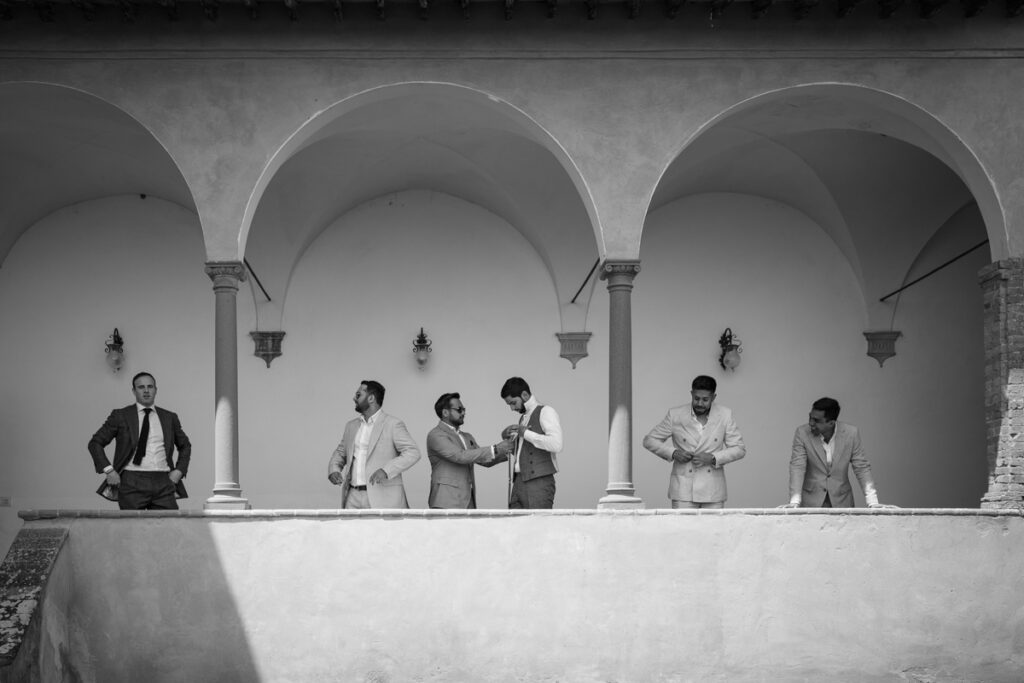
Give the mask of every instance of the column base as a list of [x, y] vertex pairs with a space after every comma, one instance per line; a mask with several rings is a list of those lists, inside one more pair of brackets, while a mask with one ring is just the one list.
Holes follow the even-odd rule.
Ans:
[[204, 507], [205, 510], [247, 510], [251, 509], [251, 505], [246, 498], [222, 495], [214, 495], [206, 500]]
[[642, 499], [635, 496], [615, 493], [606, 495], [599, 500], [597, 508], [600, 509], [646, 509]]

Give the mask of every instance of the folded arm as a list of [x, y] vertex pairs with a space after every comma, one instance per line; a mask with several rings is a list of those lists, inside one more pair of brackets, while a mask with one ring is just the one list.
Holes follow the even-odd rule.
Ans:
[[329, 459], [328, 470], [328, 479], [334, 484], [338, 485], [342, 483], [343, 478], [342, 471], [347, 462], [346, 441], [344, 435], [341, 441], [336, 448]]
[[554, 454], [561, 452], [563, 448], [563, 436], [558, 413], [550, 406], [543, 406], [540, 415], [540, 423], [545, 432], [543, 435], [528, 429], [523, 433], [523, 438], [536, 447]]
[[421, 458], [421, 453], [412, 438], [403, 422], [397, 419], [393, 428], [392, 439], [395, 448], [399, 455], [391, 460], [382, 468], [389, 479], [394, 477], [411, 467]]
[[673, 434], [673, 422], [671, 413], [668, 413], [663, 420], [650, 431], [644, 438], [642, 443], [645, 448], [665, 460], [672, 461], [672, 457], [676, 447], [671, 438]]
[[120, 422], [117, 418], [117, 412], [113, 410], [104, 423], [100, 428], [91, 438], [88, 444], [88, 449], [94, 462], [95, 470], [98, 474], [102, 474], [106, 467], [111, 466], [111, 462], [107, 457], [104, 449], [116, 436], [119, 430], [119, 426]]
[[741, 435], [731, 415], [726, 422], [724, 429], [723, 448], [713, 453], [715, 465], [720, 467], [728, 463], [741, 459], [745, 456], [745, 445]]
[[180, 479], [186, 476], [190, 462], [191, 452], [191, 442], [183, 430], [178, 416], [175, 414], [172, 419], [172, 427], [174, 434], [174, 441], [175, 447], [178, 452], [178, 457], [174, 468], [181, 473]]

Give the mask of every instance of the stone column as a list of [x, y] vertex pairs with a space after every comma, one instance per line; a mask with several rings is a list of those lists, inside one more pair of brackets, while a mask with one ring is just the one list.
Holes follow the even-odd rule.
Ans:
[[244, 281], [246, 276], [244, 265], [239, 262], [207, 262], [206, 272], [213, 282], [216, 303], [215, 318], [215, 409], [214, 442], [215, 479], [212, 497], [207, 500], [204, 507], [208, 509], [250, 509], [249, 502], [243, 497], [238, 481], [238, 428], [237, 413], [238, 395], [236, 298], [240, 282]]
[[989, 477], [988, 490], [981, 500], [981, 508], [1024, 508], [1024, 371], [1024, 259], [1013, 258], [992, 263], [980, 270], [979, 279], [983, 291], [985, 364], [985, 404], [987, 435], [987, 453]]
[[609, 420], [608, 463], [609, 478], [606, 495], [599, 500], [598, 508], [644, 508], [642, 500], [636, 496], [632, 478], [632, 361], [631, 338], [631, 295], [634, 279], [640, 270], [640, 262], [636, 260], [608, 260], [602, 265], [600, 278], [607, 281], [610, 308], [609, 339]]

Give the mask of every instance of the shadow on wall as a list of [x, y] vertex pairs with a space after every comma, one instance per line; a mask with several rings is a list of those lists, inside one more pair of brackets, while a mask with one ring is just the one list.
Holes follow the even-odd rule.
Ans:
[[[54, 522], [50, 530], [66, 528], [70, 534], [55, 561], [29, 631], [12, 665], [0, 670], [1, 683], [31, 683], [58, 680], [63, 681], [193, 683], [197, 680], [248, 683], [261, 680], [250, 649], [246, 629], [233, 595], [232, 583], [245, 577], [227, 575], [221, 561], [221, 549], [208, 524], [184, 524], [178, 513], [150, 513], [144, 519], [112, 513], [103, 518], [64, 518]], [[29, 522], [24, 533], [38, 532], [40, 523]]]
[[[1021, 563], [1024, 520], [1008, 511], [765, 511], [754, 514], [732, 511], [550, 512], [259, 514], [77, 518], [32, 524], [69, 523], [70, 532], [44, 597], [36, 668], [17, 683], [58, 680], [103, 683], [308, 683], [314, 681], [611, 681], [696, 680], [709, 682], [903, 680], [910, 671], [920, 680], [1020, 681], [1022, 620], [1018, 602], [1005, 598], [1024, 592], [1024, 575], [1004, 569]], [[796, 568], [825, 580], [793, 580]]]

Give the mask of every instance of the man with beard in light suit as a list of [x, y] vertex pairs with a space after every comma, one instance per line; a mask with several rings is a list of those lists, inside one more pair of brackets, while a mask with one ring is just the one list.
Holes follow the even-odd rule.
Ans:
[[421, 454], [402, 421], [382, 411], [385, 389], [380, 383], [372, 380], [363, 380], [353, 398], [356, 412], [361, 415], [347, 424], [341, 441], [329, 460], [328, 477], [331, 483], [342, 487], [342, 508], [347, 509], [405, 509], [409, 507], [401, 474], [421, 458]]
[[727, 495], [724, 465], [745, 457], [745, 446], [729, 408], [715, 404], [717, 383], [712, 377], [700, 375], [691, 382], [691, 403], [670, 409], [664, 419], [645, 436], [642, 444], [647, 450], [672, 463], [668, 495], [674, 508], [723, 508]]

